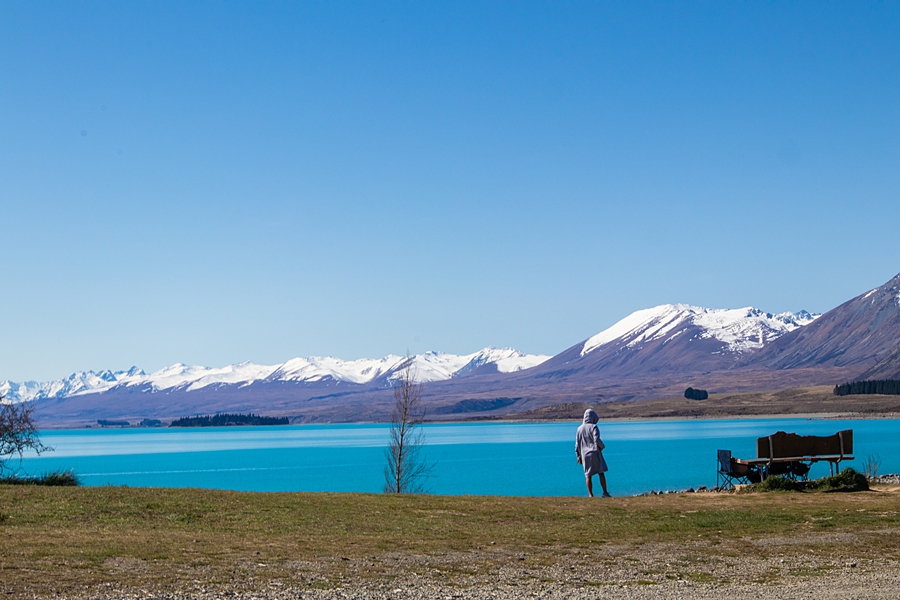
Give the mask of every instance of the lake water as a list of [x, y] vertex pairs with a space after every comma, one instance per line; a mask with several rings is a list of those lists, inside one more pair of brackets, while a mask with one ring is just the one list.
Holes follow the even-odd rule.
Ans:
[[[73, 469], [85, 485], [118, 485], [160, 487], [191, 487], [262, 491], [381, 492], [383, 485], [384, 449], [387, 442], [387, 424], [169, 429], [108, 429], [48, 430], [41, 433], [41, 440], [56, 451], [9, 461], [9, 467], [20, 467], [29, 474]], [[877, 454], [882, 458], [881, 473], [900, 473], [900, 422], [893, 420], [743, 419], [735, 420], [648, 421], [599, 423], [605, 445], [604, 455], [610, 467], [608, 478], [612, 495], [632, 495], [651, 490], [672, 490], [716, 484], [716, 449], [731, 449], [737, 457], [755, 457], [755, 438], [780, 430], [811, 435], [829, 435], [843, 429], [854, 429], [855, 461], [842, 464], [859, 468], [867, 456]], [[575, 460], [574, 439], [577, 422], [567, 423], [502, 423], [434, 424], [425, 426], [427, 460], [435, 465], [427, 486], [434, 494], [513, 495], [551, 496], [585, 494], [583, 472]], [[827, 465], [814, 465], [811, 478], [829, 474]]]

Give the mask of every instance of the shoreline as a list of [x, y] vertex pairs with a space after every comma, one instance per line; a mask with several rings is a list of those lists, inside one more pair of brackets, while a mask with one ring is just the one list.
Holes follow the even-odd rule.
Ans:
[[[600, 417], [600, 422], [635, 422], [658, 421], [711, 420], [739, 420], [772, 419], [834, 420], [842, 419], [854, 420], [900, 419], [900, 413], [875, 413], [871, 414], [852, 412], [845, 413], [778, 413], [751, 415], [744, 414], [738, 415], [691, 415], [640, 417]], [[436, 424], [445, 423], [452, 424], [485, 423], [548, 423], [575, 422], [575, 418], [538, 419], [473, 418], [464, 420], [427, 421], [426, 424]]]

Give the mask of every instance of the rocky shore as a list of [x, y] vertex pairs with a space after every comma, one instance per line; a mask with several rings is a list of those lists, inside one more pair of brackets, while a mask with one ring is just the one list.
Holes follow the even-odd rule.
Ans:
[[887, 474], [869, 478], [870, 482], [874, 484], [896, 485], [900, 484], [900, 474]]
[[[637, 495], [640, 496], [651, 496], [671, 494], [700, 493], [732, 493], [744, 486], [737, 486], [733, 488], [723, 489], [715, 488], [708, 488], [705, 486], [699, 486], [696, 490], [692, 487], [686, 489], [676, 490], [651, 490]], [[868, 478], [870, 484], [896, 485], [900, 485], [900, 474], [887, 474]]]

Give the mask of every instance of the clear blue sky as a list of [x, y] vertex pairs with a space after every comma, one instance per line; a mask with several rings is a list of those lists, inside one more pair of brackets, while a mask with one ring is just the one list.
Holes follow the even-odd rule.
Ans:
[[83, 369], [157, 368], [176, 362], [217, 366], [248, 360], [271, 365], [295, 356], [332, 355], [347, 359], [433, 350], [467, 354], [488, 345], [554, 355], [638, 309], [671, 302], [724, 308], [752, 305], [768, 311], [826, 310], [900, 273], [900, 7], [899, 3], [576, 2], [97, 2], [0, 3], [0, 278], [0, 380], [52, 379]]

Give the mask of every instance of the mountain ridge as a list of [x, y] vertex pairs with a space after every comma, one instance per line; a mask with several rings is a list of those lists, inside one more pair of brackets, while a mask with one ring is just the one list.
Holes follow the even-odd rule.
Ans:
[[[361, 359], [346, 361], [332, 357], [314, 357], [296, 358], [271, 366], [257, 364], [249, 361], [216, 368], [175, 363], [149, 374], [135, 366], [125, 371], [79, 371], [61, 379], [48, 382], [31, 382], [17, 383], [7, 380], [0, 383], [0, 394], [12, 401], [28, 401], [108, 392], [118, 387], [149, 387], [150, 393], [172, 390], [194, 391], [220, 385], [236, 385], [246, 387], [258, 381], [287, 381], [315, 383], [331, 380], [337, 382], [389, 386], [398, 371], [404, 367], [409, 358], [396, 355], [389, 355], [380, 359]], [[551, 357], [526, 354], [514, 349], [488, 347], [468, 355], [456, 355], [432, 351], [409, 357], [420, 381], [430, 382], [489, 372], [509, 373], [534, 366]]]
[[[732, 393], [832, 385], [874, 373], [883, 378], [900, 373], [900, 274], [892, 280], [819, 316], [805, 312], [773, 314], [751, 307], [736, 309], [708, 309], [689, 305], [669, 304], [638, 311], [552, 357], [523, 354], [514, 350], [488, 348], [466, 356], [431, 352], [412, 357], [422, 380], [428, 384], [423, 398], [430, 414], [440, 418], [463, 418], [521, 412], [567, 402], [601, 403], [679, 397], [687, 386], [708, 389], [711, 394]], [[107, 371], [72, 374], [70, 391], [57, 381], [37, 400], [36, 413], [45, 423], [72, 425], [113, 418], [164, 418], [226, 411], [289, 416], [296, 422], [377, 421], [387, 419], [392, 401], [391, 377], [407, 358], [391, 355], [385, 358], [348, 361], [326, 357], [311, 357], [268, 366], [243, 363], [217, 369], [176, 364], [149, 375], [135, 368], [127, 377]], [[5, 382], [0, 392], [18, 391]], [[35, 394], [37, 383], [25, 390]]]
[[[328, 380], [365, 385], [388, 386], [408, 357], [389, 355], [380, 359], [343, 360], [335, 357], [297, 357], [276, 365], [262, 365], [247, 361], [216, 368], [176, 363], [148, 374], [142, 369], [132, 367], [126, 371], [79, 371], [57, 381], [16, 383], [8, 380], [0, 382], [0, 394], [12, 401], [28, 401], [54, 397], [61, 398], [93, 393], [105, 393], [119, 386], [149, 386], [150, 393], [181, 388], [187, 392], [223, 385], [246, 387], [257, 381], [291, 381], [314, 383]], [[739, 352], [757, 347], [817, 318], [806, 311], [773, 315], [752, 307], [737, 309], [711, 309], [682, 304], [667, 304], [637, 311], [582, 342], [582, 356], [618, 339], [628, 338], [627, 345], [633, 347], [652, 325], [646, 315], [663, 316], [665, 327], [705, 319], [702, 331], [696, 334], [722, 342], [726, 348]], [[467, 356], [431, 351], [411, 357], [420, 382], [428, 383], [461, 377], [516, 372], [539, 366], [553, 356], [526, 354], [511, 348], [488, 347]], [[759, 337], [759, 342], [752, 341], [753, 336]]]
[[807, 327], [790, 332], [757, 353], [747, 363], [777, 370], [817, 367], [859, 367], [860, 377], [878, 364], [900, 343], [900, 273], [885, 284], [847, 301], [818, 318]]

